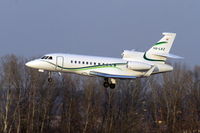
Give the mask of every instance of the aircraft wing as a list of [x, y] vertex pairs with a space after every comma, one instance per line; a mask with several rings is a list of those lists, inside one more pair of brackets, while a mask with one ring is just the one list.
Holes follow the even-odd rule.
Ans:
[[122, 75], [117, 75], [104, 73], [92, 71], [91, 70], [90, 75], [102, 77], [109, 78], [113, 78], [126, 79], [134, 79], [138, 77], [134, 76]]

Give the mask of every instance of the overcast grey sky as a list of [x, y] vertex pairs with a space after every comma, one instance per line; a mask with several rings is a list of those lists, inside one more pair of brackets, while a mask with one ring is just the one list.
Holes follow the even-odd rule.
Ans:
[[15, 54], [29, 57], [42, 55], [47, 53], [58, 52], [106, 56], [120, 57], [121, 53], [124, 49], [135, 49], [139, 51], [145, 51], [149, 48], [162, 37], [161, 32], [176, 32], [177, 36], [171, 52], [172, 53], [185, 57], [184, 62], [194, 65], [196, 64], [200, 64], [199, 54], [200, 44], [200, 0], [0, 0], [0, 56], [11, 54]]

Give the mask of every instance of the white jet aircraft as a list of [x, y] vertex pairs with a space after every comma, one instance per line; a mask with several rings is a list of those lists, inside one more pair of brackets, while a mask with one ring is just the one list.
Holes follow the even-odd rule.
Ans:
[[145, 52], [139, 52], [132, 50], [125, 50], [122, 54], [122, 58], [99, 57], [95, 56], [88, 56], [82, 55], [68, 54], [60, 53], [48, 54], [39, 59], [36, 59], [27, 63], [26, 62], [26, 66], [37, 69], [41, 72], [45, 70], [49, 71], [49, 75], [48, 80], [50, 83], [52, 80], [51, 75], [51, 71], [58, 72], [69, 72], [83, 75], [103, 77], [105, 79], [104, 83], [104, 87], [114, 89], [116, 84], [116, 79], [132, 79], [144, 77], [148, 77], [153, 74], [168, 72], [173, 70], [173, 67], [165, 63], [167, 58], [183, 58], [175, 55], [169, 54], [169, 52], [174, 41], [176, 34], [174, 33], [163, 33], [164, 37], [161, 40], [154, 44], [152, 48]]

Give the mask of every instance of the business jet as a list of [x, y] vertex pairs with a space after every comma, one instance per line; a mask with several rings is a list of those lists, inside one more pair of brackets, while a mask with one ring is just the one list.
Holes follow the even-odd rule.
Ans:
[[80, 74], [80, 75], [95, 76], [101, 77], [105, 79], [103, 85], [106, 88], [110, 87], [111, 89], [115, 89], [117, 79], [133, 79], [137, 78], [148, 77], [154, 74], [164, 73], [165, 72], [169, 72], [173, 70], [172, 66], [166, 63], [167, 58], [175, 58], [180, 59], [182, 57], [171, 54], [169, 52], [176, 36], [176, 33], [163, 33], [164, 36], [147, 51], [145, 52], [139, 52], [132, 50], [124, 50], [122, 54], [122, 58], [115, 58], [105, 57], [91, 56], [71, 54], [58, 53], [48, 54], [45, 55], [39, 59], [36, 59], [32, 61], [27, 62], [26, 65], [31, 68], [37, 69], [41, 72], [48, 71], [49, 73], [48, 81], [52, 83], [51, 72], [66, 72]]

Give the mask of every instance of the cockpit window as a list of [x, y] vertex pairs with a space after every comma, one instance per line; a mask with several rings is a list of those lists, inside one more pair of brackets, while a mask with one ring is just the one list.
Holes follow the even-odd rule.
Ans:
[[44, 56], [40, 59], [44, 59], [46, 57]]
[[40, 59], [47, 59], [52, 60], [54, 58], [51, 56], [44, 56]]
[[48, 59], [52, 60], [52, 56], [48, 56], [50, 57]]

